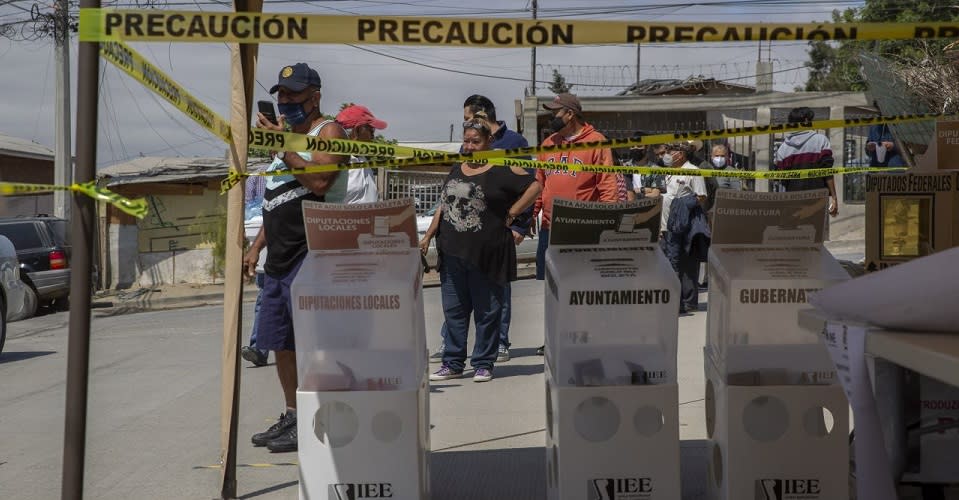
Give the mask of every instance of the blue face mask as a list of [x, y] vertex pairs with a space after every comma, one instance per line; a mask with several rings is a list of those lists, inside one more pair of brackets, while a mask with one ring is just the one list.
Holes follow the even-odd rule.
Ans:
[[286, 123], [293, 126], [299, 125], [305, 122], [309, 117], [304, 108], [304, 104], [309, 101], [310, 97], [298, 103], [277, 103], [279, 113], [283, 116]]

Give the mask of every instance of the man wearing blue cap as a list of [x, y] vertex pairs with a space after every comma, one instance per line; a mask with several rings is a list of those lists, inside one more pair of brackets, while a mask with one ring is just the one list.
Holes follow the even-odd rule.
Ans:
[[[307, 251], [305, 231], [301, 207], [304, 200], [325, 201], [338, 176], [338, 172], [274, 176], [268, 178], [263, 203], [263, 225], [253, 245], [244, 258], [245, 269], [252, 277], [261, 249], [267, 249], [256, 347], [274, 351], [278, 375], [285, 399], [287, 409], [267, 431], [253, 435], [252, 441], [255, 446], [266, 446], [273, 452], [297, 451], [296, 400], [297, 375], [291, 301], [290, 286]], [[275, 124], [262, 114], [257, 114], [257, 126], [283, 132], [288, 124], [291, 132], [326, 138], [346, 139], [345, 130], [334, 121], [325, 119], [320, 111], [321, 81], [317, 72], [304, 63], [298, 63], [280, 70], [277, 84], [270, 89], [270, 94], [277, 94], [279, 116]], [[347, 162], [349, 157], [318, 152], [306, 153], [282, 151], [277, 154], [268, 171]]]

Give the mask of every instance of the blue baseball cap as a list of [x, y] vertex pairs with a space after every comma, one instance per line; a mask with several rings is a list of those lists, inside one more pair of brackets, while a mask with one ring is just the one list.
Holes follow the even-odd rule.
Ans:
[[271, 88], [269, 92], [271, 94], [275, 93], [282, 87], [286, 88], [294, 92], [299, 92], [311, 86], [321, 88], [321, 80], [319, 74], [305, 63], [297, 63], [291, 66], [285, 66], [280, 70], [278, 78], [278, 83]]

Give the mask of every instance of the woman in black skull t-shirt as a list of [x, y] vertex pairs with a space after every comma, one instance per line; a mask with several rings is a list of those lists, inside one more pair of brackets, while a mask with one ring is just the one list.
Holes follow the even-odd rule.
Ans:
[[[448, 335], [444, 342], [443, 366], [430, 376], [431, 380], [445, 380], [462, 376], [465, 365], [469, 321], [471, 312], [475, 320], [476, 340], [470, 363], [474, 370], [474, 381], [483, 382], [490, 380], [498, 348], [498, 331], [501, 319], [505, 285], [516, 279], [516, 250], [509, 224], [533, 203], [541, 190], [539, 183], [522, 168], [499, 167], [486, 163], [465, 162], [451, 171], [444, 184], [441, 201], [433, 221], [420, 243], [421, 249], [425, 252], [438, 229], [437, 248], [440, 258], [441, 293]], [[463, 153], [487, 150], [492, 140], [490, 129], [484, 120], [476, 118], [464, 123]]]

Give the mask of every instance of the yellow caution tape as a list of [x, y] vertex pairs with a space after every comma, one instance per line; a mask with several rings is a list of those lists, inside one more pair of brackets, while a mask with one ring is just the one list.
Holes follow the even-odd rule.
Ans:
[[[959, 116], [936, 113], [926, 113], [815, 121], [789, 124], [746, 126], [651, 135], [638, 138], [571, 143], [551, 146], [539, 146], [480, 152], [470, 155], [342, 139], [329, 139], [300, 134], [256, 128], [250, 129], [248, 137], [248, 146], [280, 151], [317, 152], [374, 157], [393, 157], [393, 159], [371, 161], [365, 166], [379, 168], [396, 168], [406, 166], [451, 163], [472, 159], [527, 156], [548, 152], [630, 147], [690, 140], [706, 140], [808, 130], [887, 124], [898, 124]], [[121, 42], [101, 44], [101, 55], [124, 71], [136, 80], [174, 105], [201, 126], [229, 144], [232, 140], [229, 123], [201, 103], [176, 82], [150, 63], [132, 48]], [[311, 173], [341, 170], [349, 168], [335, 165], [324, 165], [294, 172], [284, 170], [281, 175], [292, 173]], [[229, 186], [235, 185], [239, 177], [232, 175]]]
[[138, 218], [142, 218], [148, 213], [148, 205], [145, 199], [141, 198], [135, 199], [131, 199], [124, 197], [105, 188], [97, 187], [93, 181], [82, 184], [75, 184], [71, 186], [72, 191], [80, 192], [96, 200], [107, 202], [128, 214]]
[[[130, 46], [122, 42], [107, 42], [100, 45], [100, 52], [102, 57], [172, 104], [202, 127], [228, 144], [232, 142], [231, 127], [229, 123], [194, 97], [179, 84], [147, 60]], [[320, 151], [338, 154], [385, 157], [406, 156], [417, 158], [427, 158], [446, 153], [379, 143], [372, 143], [343, 139], [325, 140], [306, 135], [272, 131], [264, 129], [251, 129], [249, 133], [250, 146], [279, 150], [290, 150], [292, 146], [301, 146], [303, 151]], [[231, 169], [230, 176], [221, 183], [221, 188], [228, 190], [242, 178]]]
[[100, 53], [102, 57], [169, 102], [201, 126], [226, 142], [231, 144], [232, 140], [229, 123], [210, 109], [157, 67], [150, 63], [132, 48], [121, 42], [108, 42], [100, 44]]
[[[800, 123], [714, 129], [651, 135], [639, 138], [619, 139], [477, 152], [470, 154], [459, 154], [386, 144], [340, 139], [329, 139], [299, 134], [254, 128], [250, 130], [248, 138], [249, 146], [281, 151], [323, 152], [337, 154], [394, 158], [358, 164], [319, 165], [298, 169], [280, 170], [267, 173], [245, 174], [231, 170], [227, 177], [221, 181], [221, 192], [226, 192], [248, 175], [293, 175], [347, 170], [351, 168], [397, 168], [416, 165], [456, 163], [468, 160], [496, 160], [496, 164], [503, 165], [503, 158], [532, 156], [540, 153], [628, 147], [693, 140], [705, 140], [807, 130], [885, 124], [897, 124], [955, 116], [936, 113], [928, 113], [833, 120], [821, 120]], [[120, 41], [101, 44], [101, 55], [109, 61], [174, 105], [197, 123], [227, 143], [232, 141], [229, 124], [129, 46]], [[799, 173], [804, 171], [736, 172], [719, 171], [715, 176], [730, 177], [780, 179], [811, 177], [875, 170], [855, 169], [847, 172], [832, 170], [828, 173]], [[654, 169], [640, 170], [621, 170], [626, 167], [581, 166], [576, 168], [615, 169], [624, 173], [656, 173]], [[126, 212], [137, 216], [139, 206], [131, 205]], [[122, 209], [125, 198], [120, 197], [114, 204]], [[670, 173], [667, 168], [659, 173]]]
[[949, 22], [915, 23], [703, 23], [672, 23], [590, 20], [529, 19], [319, 15], [313, 14], [101, 9], [81, 8], [79, 22], [79, 40], [87, 42], [130, 41], [223, 42], [259, 43], [328, 43], [489, 47], [508, 48], [542, 46], [692, 42], [839, 40], [892, 40], [959, 37], [959, 23]]
[[889, 173], [907, 170], [903, 167], [835, 167], [811, 169], [752, 171], [725, 169], [721, 170], [713, 169], [685, 169], [658, 167], [615, 166], [546, 162], [506, 158], [496, 158], [488, 160], [490, 164], [507, 167], [530, 168], [557, 171], [568, 171], [598, 173], [659, 175], [674, 175], [731, 178], [782, 180], [826, 177], [834, 175], [850, 174], [868, 172], [880, 172]]
[[[860, 118], [819, 120], [807, 122], [761, 126], [737, 127], [650, 135], [637, 138], [612, 139], [547, 146], [537, 146], [476, 152], [471, 154], [461, 154], [394, 146], [378, 151], [378, 155], [385, 156], [389, 153], [408, 157], [373, 161], [357, 164], [332, 164], [246, 174], [232, 172], [221, 183], [221, 192], [225, 193], [248, 175], [276, 176], [281, 175], [295, 175], [348, 170], [352, 168], [398, 168], [415, 165], [446, 164], [468, 161], [501, 159], [515, 157], [526, 157], [549, 152], [619, 148], [696, 140], [710, 140], [724, 138], [761, 135], [809, 130], [885, 124], [898, 124], [958, 116], [935, 113], [925, 113]], [[328, 139], [298, 134], [271, 131], [262, 129], [252, 129], [249, 136], [249, 146], [289, 151], [344, 153], [358, 154], [353, 148], [358, 145], [375, 148], [381, 145], [336, 139]], [[762, 178], [777, 179], [796, 178], [794, 171], [778, 171], [781, 177], [758, 177], [758, 175], [773, 175], [773, 173], [741, 173], [722, 177]]]
[[276, 131], [260, 128], [252, 128], [248, 135], [248, 146], [276, 151], [320, 152], [332, 154], [353, 155], [367, 157], [409, 157], [424, 160], [445, 160], [450, 154], [446, 152], [400, 146], [392, 144], [341, 139], [322, 138], [303, 134]]
[[19, 183], [0, 182], [0, 195], [10, 196], [36, 194], [65, 190], [69, 190], [69, 186], [61, 186], [41, 184]]
[[122, 211], [138, 218], [143, 218], [148, 210], [146, 201], [142, 198], [136, 199], [130, 199], [96, 185], [94, 181], [84, 183], [76, 183], [69, 186], [41, 184], [0, 182], [0, 195], [13, 196], [46, 193], [57, 191], [70, 191], [84, 194], [96, 200], [110, 203]]
[[[651, 135], [638, 138], [619, 139], [477, 152], [470, 154], [459, 154], [386, 144], [340, 139], [329, 139], [300, 134], [255, 128], [249, 131], [248, 146], [281, 151], [319, 152], [372, 157], [393, 157], [385, 160], [376, 160], [361, 164], [318, 165], [299, 169], [274, 171], [269, 173], [242, 174], [233, 170], [221, 182], [221, 192], [226, 192], [248, 175], [275, 175], [304, 174], [348, 170], [352, 168], [400, 168], [405, 166], [455, 163], [459, 162], [533, 156], [541, 153], [612, 148], [619, 148], [694, 140], [705, 140], [807, 130], [886, 124], [897, 124], [955, 116], [936, 113], [928, 113], [831, 120], [821, 120], [800, 123], [714, 129]], [[129, 46], [120, 41], [101, 44], [101, 55], [141, 83], [174, 105], [201, 126], [228, 143], [232, 142], [229, 124]], [[793, 177], [759, 177], [759, 175], [796, 175], [796, 173], [736, 173], [746, 178], [797, 178]]]
[[[755, 171], [727, 169], [684, 169], [661, 167], [615, 166], [549, 162], [498, 157], [483, 160], [491, 165], [529, 169], [572, 171], [580, 172], [655, 175], [675, 175], [751, 179], [785, 180], [815, 178], [858, 173], [890, 173], [906, 171], [906, 167], [848, 167], [836, 166], [828, 168], [785, 170]], [[245, 173], [231, 172], [221, 183], [221, 195], [248, 176], [267, 176], [296, 175], [346, 170], [361, 168], [369, 168], [373, 162], [315, 166], [298, 169], [291, 169]]]
[[231, 168], [226, 178], [222, 179], [220, 183], [220, 191], [221, 195], [225, 194], [237, 184], [241, 182], [246, 176], [255, 175], [251, 173], [247, 173], [243, 175]]
[[[887, 124], [898, 124], [959, 116], [936, 113], [926, 113], [844, 119], [830, 119], [788, 124], [724, 128], [650, 135], [638, 138], [628, 138], [570, 143], [548, 146], [535, 146], [462, 154], [393, 146], [387, 146], [393, 154], [376, 154], [376, 156], [407, 156], [403, 158], [370, 161], [363, 166], [373, 168], [395, 168], [417, 165], [442, 164], [493, 158], [534, 156], [541, 153], [619, 148], [696, 140], [702, 141], [723, 138], [752, 136], [809, 130]], [[375, 149], [381, 146], [371, 143], [321, 138], [299, 134], [271, 131], [263, 129], [252, 129], [248, 137], [250, 147], [260, 147], [279, 151], [320, 152], [364, 155], [354, 151], [357, 145]], [[275, 175], [314, 173], [341, 170], [349, 168], [337, 165], [323, 165], [292, 171], [278, 171]]]

